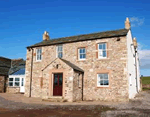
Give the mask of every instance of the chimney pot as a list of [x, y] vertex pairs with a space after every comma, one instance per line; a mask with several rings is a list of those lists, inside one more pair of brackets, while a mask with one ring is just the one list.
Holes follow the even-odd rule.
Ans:
[[137, 48], [137, 41], [135, 37], [134, 36], [133, 41], [134, 48]]
[[130, 29], [131, 27], [130, 22], [128, 17], [127, 16], [125, 23], [125, 29]]
[[50, 39], [49, 35], [47, 31], [45, 31], [43, 35], [43, 41], [45, 41], [50, 40]]

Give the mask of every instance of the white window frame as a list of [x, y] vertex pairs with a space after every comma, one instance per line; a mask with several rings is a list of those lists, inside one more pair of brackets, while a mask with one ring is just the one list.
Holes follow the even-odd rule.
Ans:
[[[36, 48], [36, 61], [41, 61], [42, 59], [42, 48]], [[38, 50], [41, 50], [41, 53], [38, 53]], [[38, 59], [38, 56], [41, 56], [41, 59]]]
[[[20, 86], [22, 87], [25, 86], [25, 78], [21, 77], [20, 78], [20, 84], [21, 82]], [[22, 85], [23, 82], [23, 86]], [[23, 78], [23, 81], [22, 80]]]
[[[97, 76], [97, 87], [109, 87], [110, 84], [109, 75], [108, 73], [98, 73]], [[103, 80], [107, 80], [105, 79], [100, 79], [99, 74], [107, 74], [108, 76], [108, 85], [101, 85], [100, 82], [101, 80], [105, 81]]]
[[[58, 45], [56, 47], [56, 58], [60, 58], [58, 55], [60, 54], [58, 53], [62, 53], [62, 57], [61, 58], [63, 58], [63, 45]], [[62, 51], [58, 51], [58, 48], [61, 46], [62, 47]]]
[[[21, 87], [22, 79], [23, 77], [24, 79], [24, 87], [25, 85], [25, 76], [23, 75], [10, 75], [8, 81], [8, 87], [19, 87], [17, 88]], [[15, 82], [19, 82], [19, 86], [15, 86]], [[12, 82], [13, 84], [13, 86], [9, 86], [9, 82]], [[19, 81], [15, 81], [15, 78], [19, 78]], [[13, 78], [13, 81], [9, 81], [10, 78]]]
[[[107, 57], [107, 43], [104, 42], [104, 43], [98, 43], [98, 58], [101, 59], [106, 59]], [[100, 52], [101, 52], [103, 56], [103, 51], [106, 51], [106, 57], [100, 56]], [[105, 49], [99, 49], [99, 45], [100, 45], [104, 46], [102, 45], [105, 44]]]
[[[13, 81], [8, 81], [11, 82], [13, 83], [13, 86], [9, 86], [10, 87], [20, 87], [20, 77], [11, 77], [8, 79], [13, 78]], [[19, 86], [15, 86], [15, 84], [16, 82], [19, 83]], [[19, 81], [14, 81], [16, 80], [14, 79], [19, 78]], [[9, 83], [7, 84], [9, 85]]]
[[[84, 47], [80, 48], [78, 50], [78, 60], [86, 60], [86, 48]], [[84, 54], [85, 54], [85, 58], [80, 58], [80, 53], [81, 55], [80, 50], [81, 49], [85, 49], [85, 53], [81, 53]]]
[[[8, 85], [9, 87], [14, 87], [14, 82], [14, 78], [12, 77], [9, 77], [8, 81]], [[13, 85], [12, 86], [9, 86], [9, 84], [11, 82]], [[10, 78], [12, 78], [13, 80], [13, 81], [9, 81]]]

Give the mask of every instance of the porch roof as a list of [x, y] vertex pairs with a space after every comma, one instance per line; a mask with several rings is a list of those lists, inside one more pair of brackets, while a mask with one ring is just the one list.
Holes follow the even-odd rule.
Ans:
[[65, 60], [66, 59], [61, 59], [62, 61], [75, 70], [75, 71], [84, 72], [83, 70], [69, 61]]

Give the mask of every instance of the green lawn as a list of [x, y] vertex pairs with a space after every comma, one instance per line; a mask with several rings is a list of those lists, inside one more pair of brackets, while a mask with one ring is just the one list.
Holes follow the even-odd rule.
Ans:
[[[143, 91], [150, 90], [150, 77], [142, 77], [142, 87]], [[147, 87], [147, 85], [148, 85], [148, 86]]]
[[150, 77], [142, 77], [142, 84], [150, 84]]

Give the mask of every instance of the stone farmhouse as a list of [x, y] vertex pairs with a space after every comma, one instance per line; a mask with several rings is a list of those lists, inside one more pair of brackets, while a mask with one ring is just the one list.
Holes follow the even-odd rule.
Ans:
[[127, 17], [125, 23], [125, 28], [123, 29], [101, 32], [61, 38], [55, 39], [50, 39], [47, 31], [43, 35], [43, 41], [41, 42], [27, 47], [26, 67], [26, 71], [25, 96], [30, 97], [39, 97], [43, 99], [60, 98], [64, 99], [70, 102], [76, 101], [87, 100], [94, 100], [117, 101], [127, 101], [135, 96], [141, 89], [140, 85], [139, 62], [138, 54], [137, 49], [137, 43], [136, 38], [132, 38], [130, 23]]

